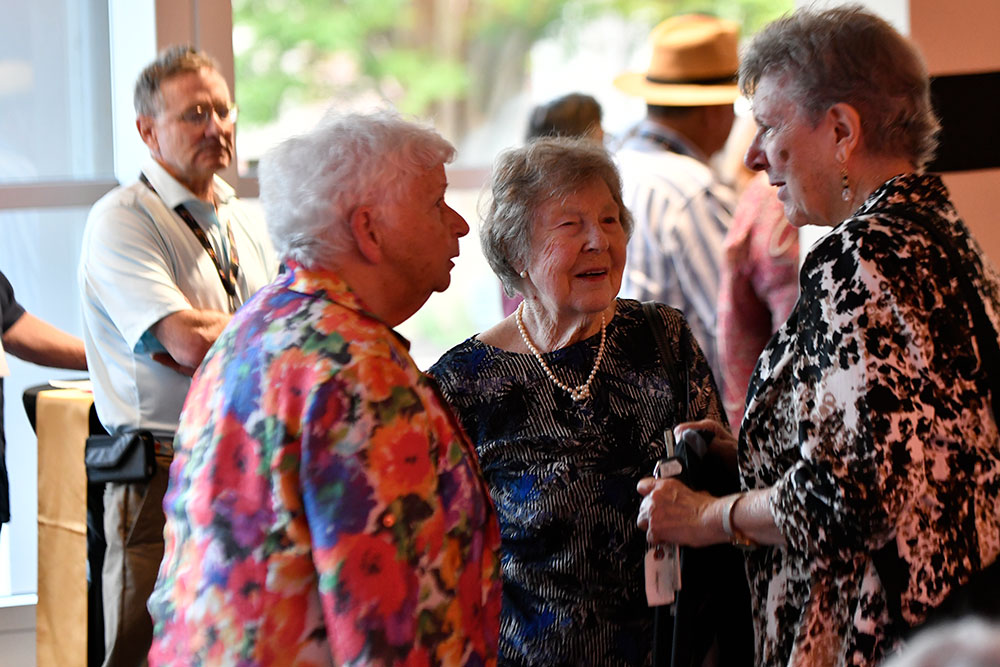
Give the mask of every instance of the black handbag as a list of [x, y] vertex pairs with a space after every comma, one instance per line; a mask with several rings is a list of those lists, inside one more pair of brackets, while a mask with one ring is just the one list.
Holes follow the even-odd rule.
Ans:
[[118, 483], [145, 482], [152, 478], [156, 467], [154, 439], [149, 430], [128, 430], [112, 435], [95, 435], [87, 438], [85, 449], [85, 463], [88, 479], [91, 483], [114, 482]]
[[[680, 550], [683, 587], [677, 591], [672, 620], [665, 607], [654, 607], [653, 667], [693, 667], [705, 664], [715, 664], [730, 667], [748, 667], [753, 664], [754, 641], [749, 586], [745, 573], [743, 556], [732, 545], [722, 544], [694, 549], [686, 546]], [[718, 496], [738, 490], [740, 481], [706, 460], [707, 444], [696, 431], [686, 431], [677, 446], [675, 457], [683, 463], [684, 472], [679, 478], [691, 488], [705, 490]], [[642, 307], [661, 358], [662, 366], [673, 388], [677, 388], [677, 420], [690, 420], [690, 386], [688, 368], [684, 354], [686, 339], [682, 339], [680, 363], [668, 342], [661, 317], [654, 302], [643, 302]]]

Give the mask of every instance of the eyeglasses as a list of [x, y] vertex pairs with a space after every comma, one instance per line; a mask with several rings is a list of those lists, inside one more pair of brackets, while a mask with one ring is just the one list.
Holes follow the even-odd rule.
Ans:
[[238, 107], [234, 104], [220, 104], [216, 105], [204, 104], [196, 104], [175, 117], [179, 120], [193, 126], [205, 126], [212, 118], [213, 113], [218, 116], [219, 120], [223, 123], [235, 123], [238, 115]]

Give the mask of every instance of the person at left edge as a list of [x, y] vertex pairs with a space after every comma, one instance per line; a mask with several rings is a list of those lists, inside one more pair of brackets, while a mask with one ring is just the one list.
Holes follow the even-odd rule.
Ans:
[[280, 144], [260, 162], [261, 197], [272, 237], [287, 271], [251, 299], [224, 331], [195, 378], [183, 410], [166, 500], [166, 552], [149, 606], [156, 625], [150, 663], [177, 665], [496, 665], [500, 609], [499, 526], [472, 447], [433, 384], [408, 355], [408, 343], [392, 329], [413, 314], [432, 293], [448, 288], [453, 261], [469, 225], [445, 202], [445, 164], [455, 149], [435, 132], [387, 112], [330, 117], [313, 131]]
[[0, 526], [10, 520], [10, 512], [7, 469], [5, 463], [5, 442], [3, 426], [3, 377], [7, 375], [8, 368], [4, 355], [8, 353], [23, 360], [45, 366], [83, 370], [87, 369], [84, 348], [81, 340], [28, 313], [15, 299], [14, 290], [4, 274], [0, 271]]
[[146, 607], [163, 551], [163, 498], [179, 414], [195, 368], [237, 308], [277, 274], [277, 263], [260, 217], [234, 195], [233, 189], [215, 174], [229, 166], [233, 156], [235, 111], [226, 82], [212, 58], [187, 46], [175, 46], [161, 53], [137, 78], [134, 99], [139, 134], [151, 154], [136, 183], [114, 189], [93, 206], [85, 228], [79, 268], [85, 340], [98, 416], [109, 434], [132, 428], [149, 429], [156, 439], [157, 469], [149, 483], [108, 483], [104, 497], [107, 547], [103, 570], [106, 667], [144, 664], [152, 637], [152, 624]]

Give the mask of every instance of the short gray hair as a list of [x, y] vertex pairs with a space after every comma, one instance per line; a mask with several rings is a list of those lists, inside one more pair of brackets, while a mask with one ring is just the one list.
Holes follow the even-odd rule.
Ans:
[[859, 111], [866, 148], [876, 155], [906, 157], [920, 170], [934, 157], [940, 127], [931, 104], [929, 79], [923, 59], [912, 43], [896, 31], [890, 24], [858, 5], [822, 10], [800, 9], [769, 24], [753, 37], [742, 54], [739, 70], [739, 86], [744, 95], [751, 97], [763, 75], [788, 76], [791, 96], [815, 123], [835, 103], [846, 102]]
[[180, 74], [190, 72], [197, 72], [204, 68], [219, 72], [219, 65], [213, 58], [189, 45], [175, 45], [161, 51], [155, 60], [143, 69], [136, 81], [133, 100], [136, 113], [142, 116], [154, 116], [161, 110], [162, 102], [160, 87], [164, 81]]
[[600, 179], [606, 184], [619, 210], [619, 218], [627, 237], [631, 235], [633, 223], [631, 214], [623, 203], [621, 178], [610, 156], [603, 147], [586, 138], [548, 137], [535, 140], [522, 147], [508, 150], [501, 154], [494, 164], [490, 188], [492, 196], [482, 216], [480, 239], [483, 253], [509, 296], [520, 289], [521, 279], [518, 272], [529, 262], [531, 233], [539, 206], [548, 200], [564, 197], [595, 179]]
[[906, 646], [884, 663], [884, 667], [936, 667], [942, 665], [957, 667], [1000, 667], [1000, 625], [974, 616], [964, 616], [957, 620], [929, 626], [915, 635]]
[[349, 227], [350, 217], [357, 207], [399, 200], [411, 176], [451, 161], [455, 154], [455, 148], [432, 129], [404, 119], [394, 112], [381, 111], [370, 114], [329, 115], [310, 132], [287, 140], [270, 150], [261, 160], [259, 166], [260, 195], [272, 241], [280, 258], [294, 260], [308, 267], [319, 266], [336, 267], [338, 257], [355, 246]]

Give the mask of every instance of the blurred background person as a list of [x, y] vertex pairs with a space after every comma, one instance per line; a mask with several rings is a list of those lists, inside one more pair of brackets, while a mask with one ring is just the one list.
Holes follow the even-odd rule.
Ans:
[[[646, 536], [634, 525], [640, 502], [632, 489], [665, 453], [664, 432], [687, 417], [677, 414], [681, 395], [690, 394], [689, 418], [725, 419], [705, 358], [679, 310], [657, 304], [655, 315], [680, 365], [676, 376], [687, 379], [687, 387], [672, 384], [663, 368], [649, 322], [637, 301], [617, 299], [633, 220], [621, 197], [621, 181], [608, 153], [596, 143], [587, 139], [543, 138], [502, 154], [494, 165], [489, 206], [479, 229], [483, 252], [506, 289], [526, 298], [512, 315], [450, 350], [430, 369], [474, 443], [500, 519], [504, 588], [499, 660], [506, 664], [649, 665], [653, 638], [653, 610], [646, 605], [643, 576]], [[716, 632], [726, 635], [725, 610], [747, 611], [748, 602], [732, 604], [736, 592], [729, 589], [717, 608], [707, 604], [701, 625], [722, 651], [735, 650], [738, 641], [720, 642]], [[737, 559], [731, 570], [739, 583], [745, 579]]]
[[733, 103], [737, 98], [738, 24], [702, 14], [675, 16], [659, 24], [650, 35], [652, 56], [646, 72], [626, 72], [615, 79], [615, 86], [630, 95], [645, 99], [648, 114], [625, 138], [616, 155], [622, 176], [624, 201], [635, 217], [635, 232], [629, 244], [629, 255], [624, 277], [622, 296], [665, 303], [682, 310], [719, 384], [723, 379], [717, 353], [717, 307], [724, 238], [730, 223], [735, 202], [734, 192], [709, 165], [709, 158], [724, 147], [735, 117]]
[[287, 270], [240, 309], [210, 352], [193, 382], [181, 418], [165, 506], [167, 547], [149, 608], [156, 625], [150, 660], [152, 664], [495, 665], [500, 601], [498, 522], [471, 445], [393, 327], [410, 317], [434, 292], [445, 291], [467, 224], [445, 201], [445, 164], [454, 157], [454, 148], [434, 131], [383, 111], [377, 114], [332, 116], [310, 132], [279, 144], [260, 162], [261, 198], [271, 235]]
[[278, 267], [263, 221], [255, 208], [239, 200], [232, 187], [216, 175], [228, 167], [233, 157], [237, 110], [218, 65], [209, 55], [184, 44], [167, 48], [142, 70], [134, 85], [135, 126], [150, 155], [135, 181], [112, 190], [92, 206], [84, 232], [78, 270], [84, 336], [93, 384], [94, 403], [104, 429], [112, 435], [142, 429], [154, 436], [157, 467], [151, 479], [143, 482], [107, 482], [104, 495], [104, 535], [107, 543], [102, 575], [106, 667], [143, 665], [154, 631], [146, 606], [163, 553], [163, 501], [179, 415], [195, 369], [238, 307], [276, 275]]
[[721, 269], [718, 311], [718, 349], [721, 371], [723, 401], [730, 424], [736, 431], [742, 420], [747, 387], [758, 358], [770, 339], [792, 311], [798, 296], [799, 241], [797, 229], [789, 223], [777, 195], [777, 189], [769, 184], [766, 174], [760, 173], [750, 180], [739, 198], [724, 244], [724, 254]]
[[564, 136], [589, 138], [603, 145], [604, 133], [601, 123], [603, 111], [596, 99], [589, 95], [578, 93], [571, 93], [535, 107], [530, 116], [526, 136], [526, 142], [541, 137]]
[[[644, 479], [637, 488], [644, 498], [639, 523], [653, 541], [700, 545], [731, 541], [754, 547], [747, 551], [759, 665], [874, 665], [898, 648], [904, 635], [956, 595], [982, 587], [976, 580], [1000, 553], [1000, 451], [987, 374], [995, 372], [972, 340], [978, 338], [975, 312], [984, 310], [990, 337], [995, 337], [1000, 308], [998, 275], [957, 213], [940, 178], [922, 172], [935, 151], [938, 123], [931, 107], [928, 73], [916, 48], [885, 21], [856, 6], [826, 10], [801, 9], [763, 28], [743, 52], [739, 86], [750, 97], [759, 130], [746, 156], [747, 165], [768, 175], [792, 225], [817, 224], [834, 228], [811, 248], [800, 272], [800, 297], [794, 310], [763, 351], [751, 382], [738, 444], [722, 425], [705, 422], [678, 428], [712, 429], [715, 447], [736, 447], [744, 492], [719, 498], [689, 489], [675, 480]], [[968, 300], [961, 286], [964, 275], [974, 294]]]

